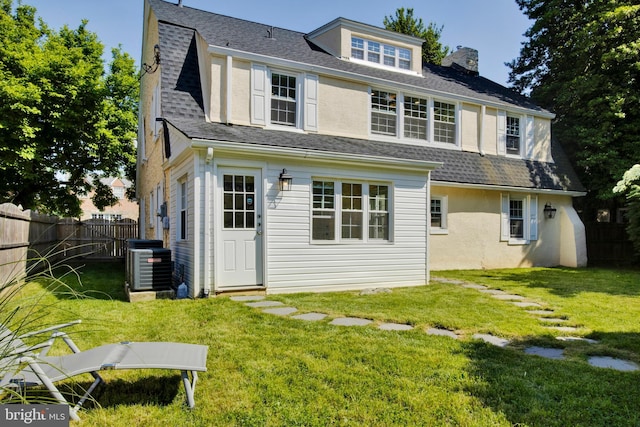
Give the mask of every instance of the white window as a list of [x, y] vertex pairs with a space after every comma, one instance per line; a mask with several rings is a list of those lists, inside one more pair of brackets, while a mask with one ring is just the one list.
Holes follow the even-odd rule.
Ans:
[[390, 241], [390, 190], [389, 185], [347, 182], [328, 180], [314, 180], [312, 186], [312, 218], [311, 237], [313, 241], [338, 241], [343, 242]]
[[186, 177], [181, 179], [178, 183], [178, 205], [179, 210], [178, 225], [178, 240], [187, 240], [188, 236], [187, 232], [188, 218], [188, 183]]
[[440, 101], [434, 101], [433, 106], [433, 110], [434, 142], [452, 144], [456, 144], [456, 108], [455, 104], [448, 103]]
[[273, 125], [313, 131], [318, 131], [318, 115], [317, 111], [318, 99], [318, 76], [313, 74], [288, 72], [273, 70], [261, 64], [253, 64], [251, 71], [251, 120], [253, 124], [266, 126]]
[[432, 196], [430, 203], [430, 230], [431, 234], [447, 234], [448, 226], [447, 222], [448, 206], [448, 200], [446, 196]]
[[396, 46], [385, 44], [354, 36], [351, 40], [351, 59], [363, 61], [392, 68], [407, 70], [411, 70], [411, 59], [412, 53], [410, 49], [402, 48]]
[[274, 124], [296, 127], [297, 123], [296, 117], [297, 105], [297, 90], [296, 77], [291, 75], [279, 74], [274, 72], [271, 76], [271, 123]]
[[364, 40], [360, 38], [354, 37], [352, 37], [351, 48], [352, 46], [351, 56], [352, 58], [362, 60], [364, 59]]
[[501, 194], [501, 241], [507, 241], [511, 244], [526, 244], [538, 238], [538, 201], [537, 196], [533, 195], [515, 194]]
[[155, 219], [156, 208], [155, 201], [154, 193], [153, 189], [150, 193], [149, 200], [149, 227], [154, 229]]
[[397, 104], [396, 100], [397, 94], [389, 92], [377, 90], [372, 90], [371, 95], [371, 132], [376, 134], [393, 136], [397, 136]]
[[428, 112], [428, 99], [409, 96], [404, 96], [404, 136], [408, 138], [427, 140]]
[[151, 103], [150, 108], [150, 116], [149, 118], [150, 122], [149, 126], [152, 131], [152, 134], [154, 137], [158, 135], [161, 127], [161, 121], [157, 120], [162, 117], [161, 110], [161, 90], [159, 82], [154, 88], [152, 95]]
[[535, 133], [535, 117], [526, 115], [520, 115], [501, 110], [497, 112], [497, 151], [499, 155], [504, 155], [528, 158], [534, 157]]
[[507, 114], [506, 121], [506, 153], [510, 155], [520, 155], [521, 151], [521, 135], [520, 118], [508, 115]]
[[379, 185], [369, 184], [369, 238], [370, 240], [374, 239], [389, 240], [389, 187], [386, 185]]
[[313, 181], [312, 222], [312, 240], [335, 240], [335, 218], [336, 214], [335, 183], [331, 181]]

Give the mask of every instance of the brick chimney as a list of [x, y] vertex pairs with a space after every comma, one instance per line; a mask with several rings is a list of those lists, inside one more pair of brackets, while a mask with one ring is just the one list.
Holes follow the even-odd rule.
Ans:
[[441, 65], [454, 68], [471, 74], [477, 75], [479, 74], [478, 67], [478, 50], [466, 47], [458, 46], [456, 51], [443, 58]]

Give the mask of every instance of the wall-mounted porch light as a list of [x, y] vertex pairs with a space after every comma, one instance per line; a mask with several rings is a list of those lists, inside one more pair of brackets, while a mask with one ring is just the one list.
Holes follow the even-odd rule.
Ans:
[[552, 219], [555, 217], [557, 209], [550, 204], [548, 203], [546, 203], [543, 210], [544, 214], [546, 218]]
[[290, 191], [292, 186], [292, 176], [288, 173], [286, 169], [283, 169], [279, 176], [279, 190], [282, 191]]

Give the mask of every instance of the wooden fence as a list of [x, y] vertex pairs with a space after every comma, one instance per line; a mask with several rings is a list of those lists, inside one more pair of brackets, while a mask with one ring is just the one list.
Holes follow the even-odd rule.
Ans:
[[29, 211], [25, 211], [12, 204], [1, 204], [0, 209], [0, 285], [15, 277], [24, 277], [28, 271], [37, 268], [43, 257], [48, 257], [53, 253], [58, 242], [56, 226], [58, 218]]
[[587, 250], [589, 265], [598, 266], [625, 266], [633, 264], [637, 262], [632, 242], [629, 239], [626, 229], [627, 225], [618, 223], [594, 222], [589, 223], [585, 223], [585, 227], [587, 244]]
[[96, 219], [81, 221], [69, 218], [59, 220], [57, 227], [57, 234], [60, 241], [61, 250], [65, 257], [84, 257], [94, 259], [124, 259], [126, 250], [126, 240], [138, 237], [137, 221], [127, 219], [114, 221], [108, 220]]
[[99, 220], [77, 221], [79, 220], [44, 215], [22, 209], [12, 204], [1, 204], [0, 209], [0, 285], [7, 283], [12, 279], [25, 277], [27, 273], [43, 266], [42, 262], [45, 257], [48, 262], [54, 263], [58, 261], [81, 258], [99, 260], [124, 259], [127, 239], [136, 238], [138, 234], [137, 222], [133, 220], [123, 220], [117, 221]]

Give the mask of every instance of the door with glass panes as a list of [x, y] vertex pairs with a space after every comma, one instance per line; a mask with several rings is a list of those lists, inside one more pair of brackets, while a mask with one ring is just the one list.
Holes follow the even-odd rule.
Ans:
[[219, 235], [218, 275], [219, 287], [238, 287], [259, 286], [263, 284], [262, 227], [262, 195], [261, 174], [260, 170], [235, 168], [231, 169], [221, 168], [218, 174], [218, 184], [221, 196], [218, 210], [222, 219], [221, 223], [222, 229]]

